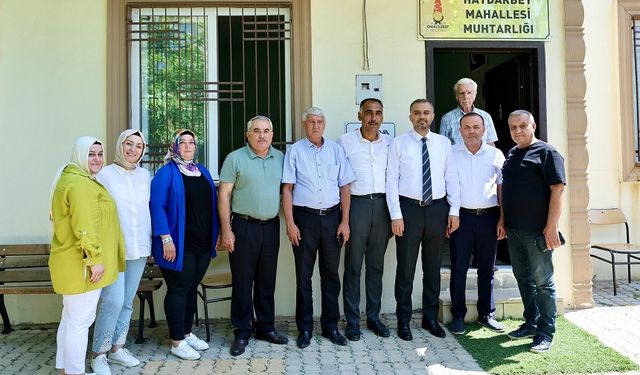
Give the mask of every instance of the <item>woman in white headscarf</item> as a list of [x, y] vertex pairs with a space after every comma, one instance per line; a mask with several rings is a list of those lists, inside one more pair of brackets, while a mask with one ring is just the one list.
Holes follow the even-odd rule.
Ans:
[[93, 334], [93, 358], [91, 362], [92, 370], [99, 375], [111, 375], [108, 361], [127, 367], [139, 366], [140, 362], [128, 349], [124, 348], [132, 314], [134, 300], [145, 266], [147, 258], [151, 253], [151, 220], [149, 212], [150, 173], [139, 165], [145, 151], [146, 145], [142, 132], [129, 128], [121, 133], [116, 143], [115, 162], [104, 168], [98, 173], [97, 178], [107, 189], [115, 201], [126, 246], [126, 271], [119, 273], [116, 281], [101, 292]]
[[88, 338], [88, 330], [94, 320], [101, 289], [115, 281], [120, 271], [124, 271], [124, 241], [121, 232], [115, 204], [109, 193], [95, 178], [103, 166], [103, 150], [101, 142], [92, 137], [80, 137], [72, 147], [71, 162], [60, 169], [53, 184], [51, 204], [51, 216], [53, 227], [49, 265], [53, 287], [56, 293], [63, 295], [63, 309], [57, 335], [56, 368], [63, 374], [85, 374], [85, 356]]

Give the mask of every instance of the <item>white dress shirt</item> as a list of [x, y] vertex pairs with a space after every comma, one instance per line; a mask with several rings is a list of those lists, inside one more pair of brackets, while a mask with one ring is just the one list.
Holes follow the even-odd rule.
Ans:
[[149, 208], [150, 190], [150, 174], [145, 168], [137, 167], [131, 172], [115, 164], [111, 164], [100, 171], [96, 177], [99, 182], [107, 189], [116, 203], [118, 216], [126, 247], [126, 260], [136, 260], [142, 257], [148, 257], [151, 253], [151, 221]]
[[505, 160], [503, 153], [498, 149], [484, 143], [475, 155], [469, 151], [464, 143], [453, 146], [452, 157], [455, 164], [460, 185], [460, 193], [461, 207], [475, 209], [493, 207], [498, 205], [497, 191], [497, 186], [502, 184], [502, 174], [501, 169]]
[[358, 179], [351, 184], [351, 194], [356, 195], [364, 195], [385, 192], [385, 184], [387, 163], [388, 149], [392, 137], [386, 134], [378, 133], [378, 139], [372, 142], [362, 136], [360, 128], [342, 135], [338, 138], [336, 142], [343, 147], [347, 158]]
[[[440, 124], [439, 133], [451, 140], [452, 144], [460, 144], [464, 143], [459, 129], [461, 117], [465, 114], [462, 109], [458, 106], [444, 115], [441, 120]], [[494, 124], [491, 116], [489, 113], [474, 106], [472, 112], [479, 114], [483, 118], [486, 130], [483, 135], [483, 142], [494, 142], [498, 140]]]
[[354, 181], [356, 177], [346, 158], [343, 148], [335, 142], [324, 139], [323, 145], [318, 148], [305, 137], [292, 145], [285, 155], [282, 182], [294, 184], [292, 195], [294, 206], [303, 206], [318, 209], [324, 209], [332, 207], [340, 202], [340, 188]]
[[[386, 198], [390, 214], [392, 220], [401, 219], [402, 215], [398, 198], [402, 196], [417, 200], [422, 200], [423, 187], [422, 174], [422, 136], [413, 130], [406, 133], [397, 137], [390, 143], [389, 150], [386, 183]], [[451, 158], [451, 143], [448, 138], [430, 131], [426, 137], [427, 148], [429, 153], [433, 200], [442, 198], [446, 195], [450, 206], [449, 215], [459, 216], [460, 200], [459, 183], [455, 167]]]

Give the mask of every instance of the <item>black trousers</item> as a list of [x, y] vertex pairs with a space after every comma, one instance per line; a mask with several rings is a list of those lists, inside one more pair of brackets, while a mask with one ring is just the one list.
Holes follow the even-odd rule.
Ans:
[[432, 206], [421, 207], [411, 202], [400, 199], [400, 205], [404, 221], [404, 232], [402, 237], [396, 237], [397, 251], [397, 265], [395, 285], [396, 313], [399, 324], [405, 324], [411, 320], [412, 310], [412, 300], [413, 282], [418, 254], [422, 246], [421, 260], [422, 258], [423, 282], [422, 303], [423, 319], [433, 320], [437, 318], [438, 303], [440, 288], [440, 273], [442, 250], [448, 218], [448, 205], [444, 199], [437, 200]]
[[366, 315], [368, 320], [378, 320], [381, 308], [382, 286], [382, 281], [384, 266], [384, 258], [391, 231], [389, 214], [384, 196], [373, 200], [368, 197], [352, 196], [350, 210], [350, 238], [345, 247], [345, 252], [343, 286], [343, 301], [345, 318], [348, 323], [357, 324], [360, 319], [360, 284], [363, 261], [364, 260], [366, 268], [365, 280], [366, 302]]
[[195, 312], [197, 308], [197, 297], [196, 293], [198, 285], [204, 276], [207, 270], [211, 260], [211, 254], [208, 252], [203, 252], [195, 251], [185, 248], [182, 271], [178, 271], [162, 268], [162, 274], [167, 286], [167, 292], [165, 296], [164, 303], [165, 314], [169, 328], [169, 335], [172, 340], [184, 340], [185, 335], [190, 333], [193, 322]]
[[232, 272], [232, 282], [231, 321], [235, 329], [234, 334], [236, 339], [250, 339], [252, 332], [252, 325], [254, 310], [256, 318], [255, 328], [256, 332], [267, 333], [274, 331], [274, 321], [275, 309], [274, 297], [279, 246], [279, 230], [280, 226], [279, 218], [263, 224], [234, 217], [232, 223], [232, 230], [235, 236], [235, 250], [229, 254], [230, 267]]
[[323, 216], [308, 212], [294, 205], [293, 210], [294, 220], [301, 233], [300, 246], [293, 246], [296, 274], [296, 323], [299, 331], [313, 331], [313, 312], [312, 277], [317, 254], [319, 254], [319, 269], [321, 281], [321, 301], [322, 309], [320, 322], [323, 331], [327, 331], [337, 329], [337, 323], [340, 317], [338, 299], [340, 288], [340, 281], [338, 271], [341, 248], [336, 235], [341, 218], [341, 211], [337, 210]]
[[451, 311], [453, 316], [463, 318], [467, 313], [465, 292], [466, 288], [466, 281], [472, 249], [475, 249], [474, 262], [477, 268], [478, 280], [478, 295], [477, 308], [479, 316], [491, 316], [495, 311], [495, 306], [493, 292], [494, 268], [495, 264], [497, 244], [497, 234], [496, 229], [500, 214], [498, 209], [483, 215], [478, 215], [460, 211], [460, 227], [451, 235], [451, 249], [450, 253], [451, 265], [450, 293], [452, 301]]

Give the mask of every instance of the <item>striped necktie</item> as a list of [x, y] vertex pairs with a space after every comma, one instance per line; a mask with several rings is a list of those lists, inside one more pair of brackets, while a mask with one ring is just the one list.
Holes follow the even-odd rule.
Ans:
[[430, 204], [432, 200], [432, 185], [431, 180], [430, 161], [429, 154], [426, 141], [427, 141], [427, 137], [422, 137], [422, 174], [423, 186], [422, 199], [426, 204]]

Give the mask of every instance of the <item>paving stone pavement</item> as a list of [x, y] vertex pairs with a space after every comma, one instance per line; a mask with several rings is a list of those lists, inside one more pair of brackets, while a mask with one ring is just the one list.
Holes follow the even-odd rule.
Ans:
[[614, 297], [612, 281], [598, 281], [593, 284], [595, 308], [565, 312], [565, 318], [596, 336], [606, 345], [611, 347], [640, 365], [640, 280], [629, 283], [619, 280], [618, 287], [618, 294]]
[[[275, 345], [261, 341], [251, 340], [244, 355], [237, 357], [230, 356], [229, 347], [233, 339], [233, 330], [227, 318], [213, 321], [210, 349], [204, 352], [200, 361], [182, 361], [168, 354], [167, 328], [162, 321], [155, 329], [145, 328], [146, 342], [140, 345], [132, 343], [128, 345], [129, 350], [143, 362], [133, 369], [111, 364], [113, 375], [151, 374], [155, 375], [246, 374], [391, 374], [428, 374], [432, 375], [467, 374], [483, 374], [482, 370], [449, 332], [445, 339], [435, 338], [420, 327], [420, 318], [416, 314], [412, 323], [413, 341], [406, 342], [398, 338], [395, 331], [397, 323], [394, 315], [383, 315], [383, 320], [390, 326], [392, 333], [390, 338], [379, 338], [362, 325], [363, 338], [357, 342], [350, 342], [346, 347], [336, 346], [320, 336], [318, 327], [309, 347], [303, 350], [297, 348], [295, 344], [296, 332], [295, 321], [292, 317], [278, 319], [276, 326], [279, 332], [288, 333], [290, 341], [288, 345]], [[567, 318], [597, 336], [606, 344], [640, 363], [640, 282], [620, 283], [618, 296], [612, 296], [611, 283], [599, 282], [594, 285], [594, 296], [597, 308], [565, 312]], [[9, 335], [0, 335], [0, 374], [54, 374], [56, 325], [43, 325], [35, 327], [20, 326]], [[193, 332], [201, 337], [205, 337], [204, 327], [199, 326]], [[130, 334], [131, 343], [136, 327], [134, 321]]]

